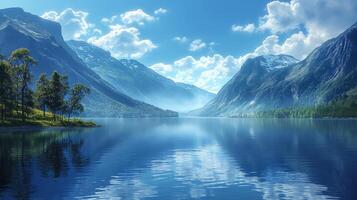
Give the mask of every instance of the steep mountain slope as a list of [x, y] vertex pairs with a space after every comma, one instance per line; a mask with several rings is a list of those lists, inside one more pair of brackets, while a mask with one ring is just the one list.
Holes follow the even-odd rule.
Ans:
[[289, 65], [296, 63], [298, 61], [291, 56], [283, 55], [274, 56], [273, 54], [268, 56], [260, 56], [252, 59], [248, 59], [242, 66], [240, 70], [228, 83], [224, 85], [215, 98], [202, 109], [198, 111], [200, 115], [217, 116], [236, 113], [238, 111], [245, 111], [255, 109], [257, 105], [257, 97], [261, 98], [261, 94], [269, 84], [273, 84], [270, 80], [272, 75], [289, 67]]
[[50, 74], [55, 71], [68, 75], [70, 83], [83, 83], [91, 88], [92, 94], [85, 100], [86, 114], [92, 116], [118, 117], [121, 116], [149, 116], [176, 115], [173, 112], [165, 111], [155, 107], [135, 100], [115, 90], [115, 88], [101, 78], [97, 74], [87, 67], [75, 53], [67, 45], [64, 41], [61, 34], [61, 26], [57, 23], [43, 19], [39, 17], [23, 11], [21, 8], [0, 9], [0, 53], [4, 55], [10, 55], [11, 51], [17, 48], [28, 48], [33, 56], [39, 63], [31, 69], [36, 79], [40, 73]]
[[[233, 116], [243, 112], [248, 112], [283, 108], [313, 106], [324, 104], [348, 95], [351, 91], [356, 89], [357, 85], [357, 23], [336, 38], [329, 40], [316, 49], [303, 61], [281, 68], [278, 63], [270, 62], [272, 65], [264, 65], [261, 61], [265, 57], [259, 57], [247, 60], [238, 73], [225, 85], [214, 99], [203, 108], [197, 111], [198, 115], [211, 116]], [[281, 56], [276, 58], [279, 60]]]
[[213, 98], [214, 94], [190, 85], [178, 83], [160, 75], [151, 69], [145, 66], [139, 62], [134, 60], [118, 60], [112, 57], [109, 52], [82, 41], [67, 41], [69, 45], [89, 67], [117, 89], [122, 92], [134, 98], [154, 105], [162, 108], [175, 110], [178, 111], [186, 111], [201, 107], [206, 103]]

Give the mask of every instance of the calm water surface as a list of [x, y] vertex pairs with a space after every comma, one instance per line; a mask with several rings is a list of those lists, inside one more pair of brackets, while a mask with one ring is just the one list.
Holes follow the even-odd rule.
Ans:
[[219, 119], [179, 118], [177, 119], [106, 119], [96, 120], [103, 127], [86, 129], [7, 130], [0, 130], [0, 199], [165, 199], [287, 199], [357, 199], [357, 120], [293, 120]]

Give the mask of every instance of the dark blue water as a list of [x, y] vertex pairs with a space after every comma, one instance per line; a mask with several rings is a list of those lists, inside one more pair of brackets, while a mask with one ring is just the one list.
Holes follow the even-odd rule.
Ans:
[[103, 127], [86, 129], [1, 130], [0, 137], [0, 199], [174, 199], [351, 199], [357, 199], [357, 120], [278, 120], [236, 119], [197, 119], [180, 118], [178, 119], [116, 119], [96, 120]]

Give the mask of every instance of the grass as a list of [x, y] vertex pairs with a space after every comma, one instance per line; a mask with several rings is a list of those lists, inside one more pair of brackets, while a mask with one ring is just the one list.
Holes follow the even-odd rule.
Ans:
[[29, 126], [51, 127], [93, 127], [97, 126], [94, 122], [81, 120], [82, 119], [72, 119], [68, 120], [67, 118], [62, 120], [60, 116], [56, 116], [57, 120], [55, 122], [53, 119], [53, 114], [51, 113], [46, 112], [46, 115], [44, 116], [42, 111], [33, 108], [31, 113], [24, 122], [19, 118], [15, 118], [4, 120], [0, 120], [0, 126], [7, 127]]

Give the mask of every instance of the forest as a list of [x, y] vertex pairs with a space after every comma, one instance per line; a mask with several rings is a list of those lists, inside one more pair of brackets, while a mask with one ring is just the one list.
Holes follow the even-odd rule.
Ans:
[[273, 117], [274, 118], [348, 118], [352, 118], [357, 117], [357, 93], [350, 93], [349, 95], [345, 95], [342, 97], [337, 98], [337, 99], [325, 104], [318, 105], [311, 107], [301, 107], [303, 108], [298, 107], [294, 108], [279, 109], [268, 111], [262, 111], [255, 113], [255, 116], [259, 118]]
[[84, 122], [78, 119], [71, 119], [75, 116], [77, 116], [84, 111], [84, 107], [82, 103], [83, 98], [90, 93], [90, 89], [82, 84], [74, 84], [71, 88], [68, 82], [68, 77], [55, 71], [48, 77], [44, 74], [40, 75], [35, 83], [33, 83], [33, 77], [31, 73], [31, 68], [36, 67], [37, 61], [31, 55], [30, 51], [25, 48], [20, 48], [13, 51], [8, 59], [0, 54], [0, 125], [6, 126], [21, 125], [28, 125], [71, 126], [90, 126], [94, 123]]

